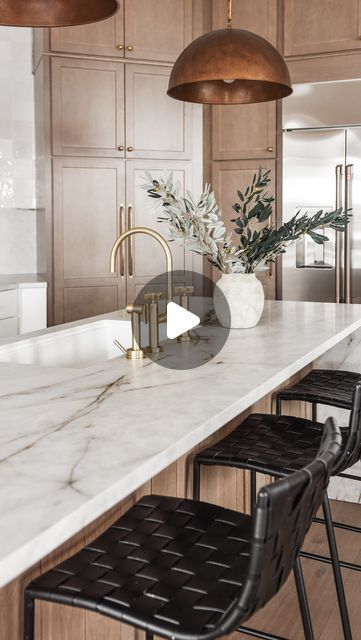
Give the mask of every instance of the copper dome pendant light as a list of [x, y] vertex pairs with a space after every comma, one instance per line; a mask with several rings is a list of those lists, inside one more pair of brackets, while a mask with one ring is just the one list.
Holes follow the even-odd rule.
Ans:
[[286, 63], [276, 48], [263, 38], [249, 31], [232, 28], [232, 0], [228, 0], [228, 28], [209, 32], [195, 40], [181, 53], [174, 65], [169, 82], [168, 95], [181, 101], [208, 104], [240, 104], [266, 102], [283, 98], [292, 93], [291, 81]]
[[119, 8], [118, 0], [0, 0], [0, 25], [19, 27], [52, 27], [73, 26], [91, 23], [103, 20], [111, 16], [117, 12]]

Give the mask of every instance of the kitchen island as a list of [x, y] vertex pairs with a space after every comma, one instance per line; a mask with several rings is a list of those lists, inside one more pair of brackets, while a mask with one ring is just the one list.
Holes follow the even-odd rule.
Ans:
[[[272, 392], [281, 386], [304, 375], [317, 360], [357, 333], [361, 326], [361, 305], [269, 301], [266, 305], [260, 324], [251, 330], [232, 330], [221, 352], [196, 369], [176, 371], [147, 360], [133, 362], [121, 357], [85, 368], [44, 367], [0, 362], [0, 400], [1, 416], [0, 441], [0, 639], [17, 640], [21, 639], [22, 589], [30, 580], [95, 537], [141, 494], [149, 491], [191, 496], [191, 457], [197, 449], [224, 436], [250, 411], [272, 411]], [[248, 477], [240, 471], [215, 468], [202, 474], [201, 498], [239, 509], [248, 509]], [[37, 640], [50, 638], [50, 628], [55, 625], [51, 638], [68, 638], [64, 629], [71, 624], [71, 640], [87, 639], [86, 621], [92, 613], [69, 610], [56, 616], [53, 605], [42, 603]], [[291, 408], [285, 403], [284, 410], [300, 415], [308, 415], [306, 408], [297, 403]], [[102, 632], [116, 623], [100, 619]], [[120, 311], [107, 318], [125, 318]], [[206, 342], [195, 347], [208, 351]]]

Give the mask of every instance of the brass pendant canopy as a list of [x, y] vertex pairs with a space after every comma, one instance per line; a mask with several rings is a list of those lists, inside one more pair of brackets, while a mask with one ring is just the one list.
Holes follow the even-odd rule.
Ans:
[[182, 101], [207, 104], [232, 104], [255, 103], [276, 100], [292, 94], [291, 80], [286, 63], [278, 51], [265, 39], [249, 31], [230, 28], [208, 32], [194, 41], [183, 51], [175, 63], [169, 81], [168, 95]]
[[108, 18], [117, 12], [119, 8], [118, 0], [0, 0], [0, 25], [20, 27], [49, 27], [72, 26], [96, 22]]

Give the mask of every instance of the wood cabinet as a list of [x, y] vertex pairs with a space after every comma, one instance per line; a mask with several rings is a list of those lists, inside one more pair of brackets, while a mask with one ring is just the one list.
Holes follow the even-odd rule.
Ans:
[[54, 202], [54, 209], [55, 323], [61, 323], [112, 311], [125, 305], [126, 299], [125, 279], [119, 273], [111, 274], [109, 270], [109, 252], [120, 231], [119, 206], [125, 202], [125, 160], [61, 158], [53, 160]]
[[95, 156], [99, 157], [162, 158], [190, 159], [192, 155], [192, 105], [171, 99], [167, 95], [170, 68], [163, 66], [132, 64], [125, 65], [109, 61], [82, 60], [57, 57], [52, 59], [52, 109], [53, 155]]
[[[276, 154], [276, 102], [258, 104], [217, 106], [212, 107], [212, 159], [217, 160], [249, 159], [264, 157], [274, 158]], [[236, 27], [251, 31], [265, 38], [276, 46], [277, 40], [277, 0], [242, 0], [242, 2], [233, 2], [233, 17], [232, 24]], [[224, 28], [226, 24], [226, 3], [222, 0], [213, 0], [212, 9], [212, 29]]]
[[340, 2], [340, 0], [293, 0], [284, 0], [284, 52], [286, 56], [293, 56], [342, 51], [361, 48], [361, 0], [347, 0], [347, 2]]
[[[248, 161], [226, 162], [213, 162], [212, 171], [212, 182], [216, 197], [222, 211], [224, 222], [229, 232], [233, 232], [234, 224], [230, 220], [236, 216], [232, 206], [238, 201], [237, 194], [237, 190], [244, 191], [247, 186], [252, 182], [253, 175], [257, 172], [260, 166], [266, 169], [270, 169], [272, 178], [269, 189], [269, 194], [274, 196], [276, 189], [276, 165], [274, 160], [253, 160]], [[257, 271], [257, 276], [261, 281], [265, 291], [266, 298], [270, 299], [274, 299], [275, 295], [275, 270], [272, 263], [266, 271]], [[233, 241], [237, 243], [237, 235], [233, 233]], [[276, 218], [274, 202], [274, 212], [272, 217], [274, 222]]]
[[[166, 238], [168, 237], [167, 228], [165, 224], [158, 222], [159, 210], [155, 205], [155, 201], [149, 198], [147, 192], [140, 187], [144, 183], [145, 171], [149, 170], [155, 178], [164, 171], [173, 172], [174, 180], [179, 181], [183, 188], [193, 190], [192, 164], [188, 162], [154, 161], [147, 161], [135, 160], [126, 162], [126, 187], [127, 203], [132, 205], [131, 222], [128, 216], [128, 227], [142, 226], [149, 227], [157, 231]], [[127, 252], [128, 277], [127, 282], [127, 301], [133, 301], [147, 282], [162, 274], [159, 279], [160, 291], [164, 291], [166, 265], [164, 253], [161, 247], [154, 239], [142, 235], [134, 237], [132, 243], [128, 243]], [[176, 273], [175, 282], [182, 283], [188, 282], [188, 275], [184, 272], [192, 270], [192, 254], [181, 243], [173, 242], [170, 246], [173, 258], [173, 268]], [[131, 245], [131, 260], [128, 252]]]
[[166, 67], [147, 65], [135, 65], [128, 64], [125, 71], [126, 81], [126, 155], [131, 158], [163, 158], [190, 159], [192, 155], [192, 105], [169, 98], [167, 92], [170, 70]]
[[[277, 0], [239, 0], [232, 3], [232, 25], [236, 28], [244, 29], [255, 33], [266, 39], [275, 46], [277, 45]], [[227, 8], [225, 0], [213, 0], [212, 5], [212, 28], [217, 29], [226, 28], [227, 24]]]
[[[124, 157], [125, 138], [124, 133], [124, 67], [115, 62], [73, 59], [72, 58], [52, 58], [52, 113], [53, 151], [54, 155], [106, 156]], [[123, 151], [118, 151], [118, 146], [123, 146]]]
[[216, 106], [212, 107], [212, 156], [214, 160], [220, 160], [247, 159], [265, 157], [276, 157], [276, 102], [256, 104]]
[[192, 36], [192, 0], [167, 0], [161, 3], [157, 0], [120, 0], [120, 11], [114, 16], [104, 21], [89, 25], [52, 29], [50, 34], [51, 50], [55, 51], [91, 55], [119, 57], [123, 58], [172, 62], [190, 41]]

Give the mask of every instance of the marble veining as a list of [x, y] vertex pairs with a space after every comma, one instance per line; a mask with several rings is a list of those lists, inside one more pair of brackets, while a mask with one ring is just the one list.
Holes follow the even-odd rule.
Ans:
[[[190, 348], [203, 350], [207, 361], [200, 368], [179, 371], [162, 367], [151, 361], [130, 362], [120, 357], [90, 368], [80, 369], [64, 369], [0, 363], [0, 588], [50, 552], [233, 418], [305, 366], [353, 335], [361, 328], [361, 307], [318, 303], [267, 302], [260, 323], [253, 329], [230, 331], [226, 344], [216, 357], [209, 359], [210, 342], [206, 340], [195, 341]], [[170, 358], [179, 345], [175, 342], [168, 345], [161, 358]], [[112, 319], [125, 317], [121, 312], [106, 316]], [[209, 325], [209, 337], [219, 328]]]

